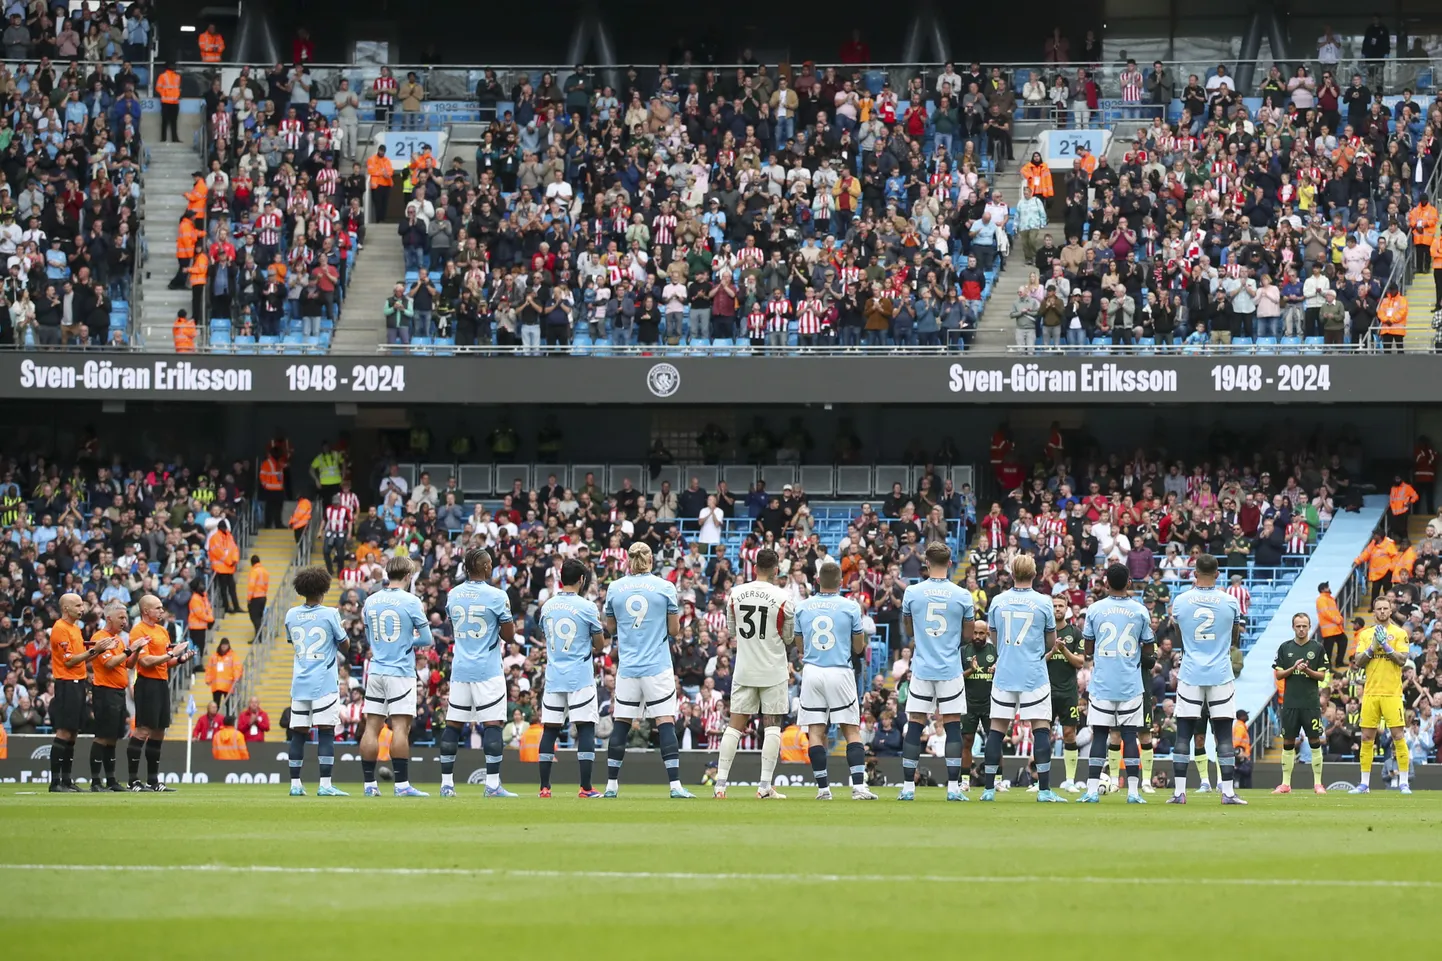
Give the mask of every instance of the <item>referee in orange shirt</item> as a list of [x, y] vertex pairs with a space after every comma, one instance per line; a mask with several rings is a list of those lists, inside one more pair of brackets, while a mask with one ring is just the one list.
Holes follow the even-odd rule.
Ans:
[[51, 724], [56, 729], [50, 755], [51, 769], [49, 793], [79, 793], [72, 780], [72, 768], [77, 734], [83, 725], [86, 703], [87, 664], [107, 651], [111, 645], [87, 647], [78, 622], [85, 606], [82, 598], [74, 593], [66, 593], [60, 597], [61, 618], [50, 629], [51, 670], [55, 691], [50, 710]]
[[[140, 622], [130, 629], [132, 645], [140, 641], [134, 696], [135, 704], [135, 727], [127, 746], [129, 788], [130, 792], [170, 792], [159, 778], [159, 761], [166, 730], [172, 721], [168, 675], [170, 667], [183, 664], [193, 656], [194, 650], [186, 640], [172, 645], [170, 633], [162, 626], [165, 611], [161, 600], [153, 594], [146, 594], [139, 600]], [[142, 752], [146, 759], [148, 779], [144, 784], [139, 779], [139, 766]]]
[[[116, 599], [105, 606], [105, 624], [91, 636], [94, 648], [107, 650], [94, 664], [91, 696], [94, 718], [94, 738], [89, 759], [91, 774], [90, 792], [97, 793], [102, 791], [121, 792], [126, 789], [115, 777], [117, 741], [126, 735], [129, 725], [129, 712], [126, 701], [126, 692], [129, 685], [129, 671], [135, 664], [144, 641], [136, 640], [129, 648], [123, 647], [121, 636], [128, 626], [128, 613], [125, 605]], [[102, 768], [106, 782], [102, 788]]]

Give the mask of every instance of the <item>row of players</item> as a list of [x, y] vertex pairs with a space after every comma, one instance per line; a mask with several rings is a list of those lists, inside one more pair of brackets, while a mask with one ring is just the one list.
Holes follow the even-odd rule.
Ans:
[[[985, 637], [971, 638], [976, 612], [971, 594], [948, 579], [952, 556], [946, 544], [932, 543], [925, 552], [929, 578], [908, 587], [903, 598], [903, 628], [914, 642], [900, 801], [913, 799], [924, 725], [935, 714], [944, 724], [948, 800], [968, 801], [962, 774], [966, 749], [979, 726], [986, 722], [983, 801], [994, 800], [1005, 735], [1015, 718], [1032, 723], [1040, 802], [1066, 802], [1051, 787], [1052, 692], [1046, 662], [1063, 649], [1051, 598], [1032, 590], [1036, 562], [1023, 554], [1010, 567], [1016, 587], [998, 596], [987, 611]], [[601, 615], [585, 595], [590, 571], [578, 560], [563, 564], [560, 591], [543, 605], [538, 625], [547, 648], [540, 759], [541, 796], [549, 797], [555, 745], [565, 723], [575, 724], [582, 797], [617, 797], [630, 725], [641, 717], [655, 720], [672, 798], [694, 797], [680, 782], [675, 683], [668, 639], [680, 633], [675, 585], [652, 573], [651, 548], [637, 542], [628, 551], [629, 574], [610, 585]], [[865, 646], [859, 606], [839, 593], [841, 571], [833, 562], [820, 566], [817, 594], [796, 605], [774, 581], [779, 561], [773, 551], [762, 550], [756, 560], [757, 580], [734, 589], [727, 600], [727, 624], [737, 644], [729, 727], [722, 737], [715, 796], [722, 799], [741, 736], [755, 714], [763, 718], [759, 798], [782, 798], [772, 784], [787, 706], [788, 646], [798, 645], [803, 663], [798, 723], [811, 734], [810, 758], [820, 800], [832, 798], [825, 745], [828, 728], [837, 724], [844, 738], [853, 799], [868, 799], [853, 659]], [[442, 796], [454, 796], [454, 769], [461, 730], [467, 723], [481, 724], [487, 797], [514, 797], [501, 783], [506, 686], [500, 656], [515, 631], [506, 595], [489, 584], [491, 553], [473, 548], [463, 558], [467, 580], [449, 592], [447, 607], [455, 642], [447, 723], [441, 737]], [[1081, 639], [1093, 665], [1087, 723], [1094, 731], [1084, 803], [1096, 803], [1108, 744], [1119, 738], [1126, 760], [1128, 803], [1142, 803], [1139, 736], [1148, 715], [1145, 677], [1155, 659], [1149, 611], [1130, 595], [1127, 568], [1114, 564], [1106, 573], [1108, 596], [1088, 607]], [[1189, 745], [1207, 717], [1216, 741], [1222, 804], [1244, 804], [1232, 786], [1235, 757], [1231, 739], [1234, 685], [1230, 652], [1240, 642], [1241, 614], [1236, 600], [1216, 586], [1216, 558], [1198, 557], [1194, 587], [1172, 602], [1184, 649], [1178, 688], [1175, 804], [1184, 804]], [[381, 729], [390, 722], [396, 796], [425, 796], [408, 782], [408, 733], [416, 706], [414, 650], [433, 642], [424, 609], [408, 588], [414, 565], [398, 556], [387, 563], [388, 587], [369, 596], [362, 615], [372, 650], [365, 681], [366, 724], [360, 747], [366, 796], [379, 796], [376, 774]], [[346, 640], [336, 611], [322, 606], [330, 576], [320, 568], [298, 571], [293, 584], [306, 603], [287, 612], [286, 629], [295, 649], [290, 756], [292, 796], [305, 793], [299, 775], [310, 728], [317, 727], [322, 796], [344, 795], [331, 782], [338, 715], [337, 668]], [[612, 637], [618, 665], [605, 792], [592, 787], [597, 711], [594, 660]], [[1312, 681], [1312, 704], [1320, 674], [1303, 657], [1277, 672], [1288, 680], [1287, 740], [1320, 732], [1319, 711], [1309, 723], [1300, 692], [1294, 700], [1291, 677]], [[967, 703], [967, 687], [989, 681], [988, 706]], [[1297, 644], [1306, 644], [1310, 625], [1299, 621]]]

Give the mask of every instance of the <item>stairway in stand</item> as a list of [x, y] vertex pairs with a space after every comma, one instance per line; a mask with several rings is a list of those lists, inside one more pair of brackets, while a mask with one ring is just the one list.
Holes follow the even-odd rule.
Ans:
[[[250, 569], [250, 555], [258, 555], [270, 577], [268, 604], [288, 603], [294, 595], [288, 584], [281, 584], [282, 575], [291, 561], [295, 548], [294, 534], [288, 529], [258, 531], [247, 551], [243, 553], [237, 576], [237, 592], [242, 608], [242, 613], [226, 615], [219, 609], [215, 611], [217, 618], [206, 653], [214, 652], [221, 638], [229, 638], [233, 649], [245, 653], [248, 668], [254, 634], [250, 619], [246, 611], [246, 572]], [[197, 667], [191, 691], [200, 714], [213, 696], [205, 682], [203, 664]], [[245, 705], [232, 705], [231, 710], [238, 714]], [[272, 723], [278, 723], [278, 711], [271, 711]], [[289, 657], [282, 659], [289, 675]]]
[[1437, 299], [1434, 274], [1430, 269], [1417, 272], [1407, 292], [1408, 310], [1407, 332], [1404, 343], [1405, 351], [1411, 353], [1432, 352], [1436, 335], [1431, 324]]
[[173, 352], [172, 326], [179, 310], [191, 311], [191, 294], [188, 283], [183, 290], [173, 291], [167, 288], [176, 268], [175, 251], [180, 216], [187, 208], [185, 196], [194, 183], [193, 173], [200, 167], [200, 158], [189, 143], [157, 143], [149, 144], [150, 164], [146, 172], [144, 206], [145, 214], [145, 233], [149, 256], [142, 281], [143, 291], [141, 325], [145, 351], [162, 353]]
[[376, 223], [368, 226], [365, 248], [357, 256], [346, 294], [345, 308], [334, 335], [332, 354], [375, 354], [378, 346], [385, 343], [384, 302], [392, 293], [395, 284], [402, 281], [405, 273], [400, 238], [393, 223]]

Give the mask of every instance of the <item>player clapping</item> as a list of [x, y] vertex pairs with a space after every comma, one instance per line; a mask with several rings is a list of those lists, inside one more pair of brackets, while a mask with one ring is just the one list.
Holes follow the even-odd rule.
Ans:
[[1298, 613], [1291, 619], [1295, 637], [1279, 646], [1274, 665], [1274, 677], [1283, 683], [1281, 721], [1283, 744], [1281, 783], [1273, 790], [1275, 794], [1291, 794], [1291, 783], [1298, 736], [1305, 735], [1311, 747], [1315, 794], [1327, 794], [1323, 777], [1323, 734], [1318, 683], [1325, 680], [1326, 655], [1322, 643], [1311, 635], [1311, 619], [1307, 613]]
[[1130, 574], [1124, 564], [1112, 564], [1105, 570], [1108, 596], [1088, 607], [1083, 632], [1087, 652], [1095, 662], [1089, 690], [1090, 700], [1087, 723], [1093, 729], [1087, 790], [1080, 802], [1098, 804], [1101, 772], [1106, 762], [1109, 733], [1116, 728], [1120, 730], [1125, 758], [1129, 805], [1146, 803], [1140, 794], [1140, 775], [1137, 733], [1144, 716], [1141, 664], [1144, 651], [1149, 654], [1154, 642], [1149, 613], [1144, 606], [1129, 595]]
[[407, 590], [415, 566], [409, 558], [395, 555], [386, 562], [387, 587], [367, 597], [362, 614], [371, 651], [365, 677], [365, 730], [360, 743], [365, 797], [380, 797], [376, 776], [381, 730], [389, 720], [393, 734], [391, 749], [395, 780], [395, 797], [427, 797], [409, 784], [410, 728], [417, 708], [415, 649], [433, 644], [427, 617], [418, 597]]
[[317, 729], [320, 782], [318, 796], [349, 796], [332, 785], [335, 732], [340, 716], [338, 667], [340, 655], [348, 649], [349, 642], [336, 610], [322, 605], [331, 584], [331, 575], [322, 567], [313, 566], [300, 569], [293, 577], [293, 587], [305, 602], [286, 611], [285, 629], [294, 651], [288, 762], [291, 776], [290, 796], [305, 795], [301, 777], [305, 747], [312, 726]]
[[595, 755], [595, 726], [598, 719], [597, 690], [593, 658], [604, 647], [604, 635], [595, 604], [584, 595], [591, 576], [590, 568], [579, 560], [567, 559], [561, 567], [559, 591], [545, 602], [540, 613], [541, 640], [546, 644], [547, 657], [541, 707], [542, 736], [539, 748], [540, 797], [551, 797], [551, 769], [555, 759], [555, 746], [560, 732], [568, 720], [575, 725], [580, 787], [578, 796], [586, 799], [601, 797], [593, 788], [592, 771]]

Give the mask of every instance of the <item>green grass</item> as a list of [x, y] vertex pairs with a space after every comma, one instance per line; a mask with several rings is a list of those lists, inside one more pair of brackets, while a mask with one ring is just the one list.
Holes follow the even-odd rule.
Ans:
[[[8, 783], [0, 787], [0, 925], [7, 958], [69, 958], [91, 952], [108, 959], [418, 958], [737, 959], [886, 958], [897, 952], [945, 957], [988, 949], [1009, 958], [1095, 956], [1236, 959], [1348, 957], [1385, 945], [1389, 955], [1428, 957], [1436, 942], [1422, 919], [1436, 901], [1442, 793], [1273, 797], [1249, 792], [1247, 808], [1222, 808], [1215, 795], [1193, 796], [1188, 806], [1128, 806], [1115, 794], [1096, 806], [1039, 804], [1014, 791], [992, 804], [942, 804], [940, 790], [925, 789], [916, 803], [899, 805], [888, 788], [880, 801], [816, 803], [799, 787], [786, 802], [757, 802], [742, 788], [726, 801], [671, 801], [657, 788], [631, 788], [617, 801], [580, 801], [565, 787], [552, 799], [482, 800], [478, 786], [462, 785], [460, 799], [318, 798], [288, 798], [280, 786], [186, 786], [173, 795], [27, 796]], [[74, 865], [154, 866], [148, 871], [58, 870]], [[322, 874], [234, 869], [249, 866], [326, 869]]]

